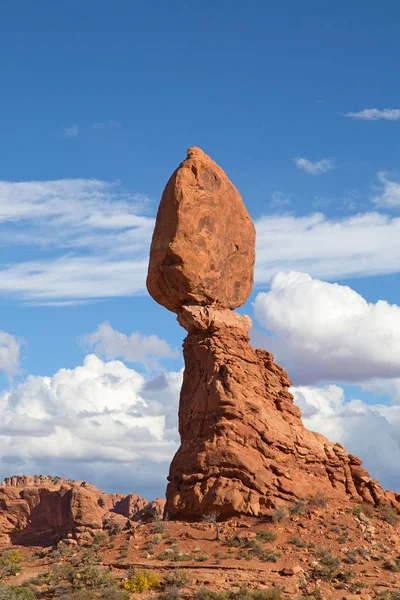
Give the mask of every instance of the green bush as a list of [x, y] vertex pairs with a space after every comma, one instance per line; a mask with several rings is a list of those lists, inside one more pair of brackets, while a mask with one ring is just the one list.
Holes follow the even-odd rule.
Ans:
[[5, 577], [13, 575], [20, 573], [22, 569], [22, 565], [24, 557], [20, 550], [4, 550], [0, 559], [0, 576]]
[[390, 504], [386, 504], [379, 507], [379, 515], [382, 520], [394, 526], [396, 525], [398, 521], [398, 517], [397, 513]]
[[353, 515], [357, 516], [361, 513], [362, 513], [369, 518], [370, 518], [374, 517], [375, 513], [374, 504], [365, 502], [357, 505], [353, 507], [352, 511]]
[[288, 539], [288, 543], [300, 548], [304, 548], [307, 546], [306, 542], [305, 542], [298, 537], [296, 536], [294, 536]]
[[270, 530], [266, 530], [268, 531], [258, 531], [256, 534], [256, 539], [265, 542], [271, 542], [276, 540], [277, 538], [277, 534]]
[[168, 573], [164, 579], [163, 584], [166, 586], [175, 586], [179, 588], [187, 587], [191, 582], [191, 578], [190, 573], [186, 570], [177, 568], [172, 571]]
[[36, 596], [34, 592], [28, 587], [22, 586], [11, 586], [0, 584], [0, 600], [35, 600]]

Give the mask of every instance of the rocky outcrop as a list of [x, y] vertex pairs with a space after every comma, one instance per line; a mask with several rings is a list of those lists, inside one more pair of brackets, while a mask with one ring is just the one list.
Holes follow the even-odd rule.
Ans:
[[255, 256], [255, 231], [254, 226], [239, 193], [219, 166], [199, 148], [193, 147], [188, 150], [188, 156], [173, 174], [167, 184], [161, 199], [151, 246], [147, 285], [148, 291], [156, 301], [172, 311], [178, 312], [183, 305], [207, 305], [214, 304], [233, 309], [242, 305], [250, 294], [253, 284], [253, 271]]
[[[344, 447], [304, 428], [299, 408], [294, 405], [289, 389], [291, 384], [285, 371], [275, 363], [270, 352], [253, 348], [249, 343], [250, 318], [230, 311], [247, 300], [253, 278], [254, 236], [239, 196], [220, 169], [198, 149], [190, 149], [188, 156], [172, 177], [164, 192], [157, 218], [151, 249], [148, 282], [149, 292], [158, 302], [177, 313], [179, 322], [188, 332], [184, 345], [185, 368], [179, 408], [179, 427], [181, 445], [171, 464], [167, 492], [166, 510], [171, 517], [197, 519], [215, 510], [222, 518], [237, 515], [263, 516], [280, 502], [311, 496], [317, 491], [339, 502], [365, 501], [377, 504], [390, 503], [399, 510], [400, 496], [383, 490], [362, 467], [360, 458], [347, 454]], [[239, 240], [237, 253], [232, 252], [235, 240]], [[209, 224], [203, 229], [200, 223]]]
[[87, 482], [67, 480], [57, 477], [31, 476], [15, 476], [4, 480], [0, 489], [0, 537], [6, 542], [28, 545], [50, 545], [69, 537], [83, 541], [91, 539], [92, 535], [104, 528], [109, 529], [123, 526], [128, 519], [138, 520], [141, 512], [152, 509], [153, 504], [137, 495], [107, 494], [97, 489]]

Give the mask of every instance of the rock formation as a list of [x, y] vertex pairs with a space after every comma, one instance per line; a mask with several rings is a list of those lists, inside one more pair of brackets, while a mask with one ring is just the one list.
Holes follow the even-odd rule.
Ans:
[[341, 502], [364, 501], [376, 504], [389, 503], [399, 510], [400, 495], [384, 491], [361, 465], [362, 461], [353, 455], [348, 455], [342, 445], [331, 443], [321, 435], [307, 430], [302, 423], [300, 411], [288, 389], [291, 384], [285, 371], [275, 363], [270, 352], [253, 348], [249, 343], [250, 318], [231, 311], [245, 302], [251, 290], [254, 264], [254, 228], [238, 193], [222, 170], [198, 148], [190, 148], [187, 158], [173, 174], [164, 191], [158, 213], [150, 251], [148, 290], [155, 300], [178, 315], [178, 321], [188, 332], [184, 345], [185, 369], [179, 408], [179, 427], [181, 445], [172, 462], [168, 479], [166, 511], [174, 518], [199, 518], [215, 510], [222, 518], [238, 515], [262, 516], [281, 502], [310, 496], [318, 491]]
[[144, 515], [153, 514], [162, 514], [164, 507], [164, 501], [160, 499], [151, 503], [137, 495], [107, 494], [100, 491], [87, 482], [67, 480], [57, 477], [31, 476], [15, 476], [4, 480], [0, 489], [0, 539], [4, 542], [10, 541], [15, 544], [32, 545], [52, 545], [65, 538], [83, 541], [91, 540], [93, 535], [103, 529], [114, 529], [125, 525], [127, 519], [138, 520]]

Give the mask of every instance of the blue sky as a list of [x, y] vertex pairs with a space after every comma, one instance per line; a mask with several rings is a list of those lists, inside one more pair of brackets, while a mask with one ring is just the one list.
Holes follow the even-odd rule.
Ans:
[[[198, 5], [186, 2], [77, 1], [59, 2], [4, 1], [0, 8], [0, 60], [2, 80], [0, 99], [0, 228], [1, 234], [0, 291], [1, 323], [0, 350], [3, 453], [0, 457], [0, 476], [40, 469], [71, 477], [87, 477], [103, 488], [162, 495], [169, 460], [177, 444], [176, 406], [181, 366], [180, 347], [184, 334], [173, 315], [147, 297], [144, 286], [149, 243], [156, 210], [165, 183], [191, 145], [198, 145], [223, 167], [241, 193], [258, 229], [256, 287], [243, 309], [254, 318], [253, 303], [259, 306], [254, 340], [274, 351], [295, 382], [307, 425], [346, 443], [386, 485], [400, 489], [400, 471], [394, 463], [385, 468], [388, 454], [398, 460], [400, 440], [397, 412], [400, 401], [400, 364], [395, 354], [400, 345], [400, 243], [400, 171], [399, 167], [400, 81], [395, 72], [399, 50], [400, 6], [392, 1], [380, 12], [375, 2], [271, 2], [205, 1]], [[365, 443], [371, 431], [384, 443], [379, 455]], [[90, 413], [99, 417], [88, 437], [80, 423]], [[311, 280], [295, 277], [270, 279], [287, 270], [310, 274]], [[120, 415], [106, 422], [104, 413], [118, 403]], [[96, 458], [93, 447], [103, 442], [109, 451]], [[91, 352], [99, 357], [87, 367], [80, 367]], [[326, 365], [319, 361], [311, 347], [326, 355]], [[134, 405], [138, 422], [129, 420]], [[116, 438], [126, 439], [126, 446], [117, 446]], [[60, 442], [60, 457], [52, 450]], [[343, 334], [333, 343], [336, 330]], [[45, 445], [49, 455], [39, 455]]]

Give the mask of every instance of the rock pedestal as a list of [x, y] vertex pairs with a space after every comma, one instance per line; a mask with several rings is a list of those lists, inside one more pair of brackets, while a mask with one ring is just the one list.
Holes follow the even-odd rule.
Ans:
[[222, 170], [198, 148], [190, 148], [186, 159], [172, 176], [165, 189], [158, 213], [151, 248], [147, 284], [149, 292], [157, 302], [177, 313], [178, 322], [189, 332], [184, 343], [185, 368], [179, 408], [179, 427], [181, 445], [172, 462], [168, 479], [166, 511], [172, 518], [198, 519], [215, 510], [223, 518], [239, 515], [262, 516], [279, 503], [313, 495], [317, 491], [340, 502], [365, 501], [375, 504], [390, 503], [399, 510], [400, 496], [383, 490], [362, 467], [360, 458], [347, 454], [343, 446], [329, 442], [326, 438], [305, 428], [289, 390], [291, 384], [285, 371], [275, 363], [270, 352], [253, 348], [249, 343], [250, 318], [230, 310], [243, 304], [251, 291], [254, 265], [254, 227], [238, 193]]

